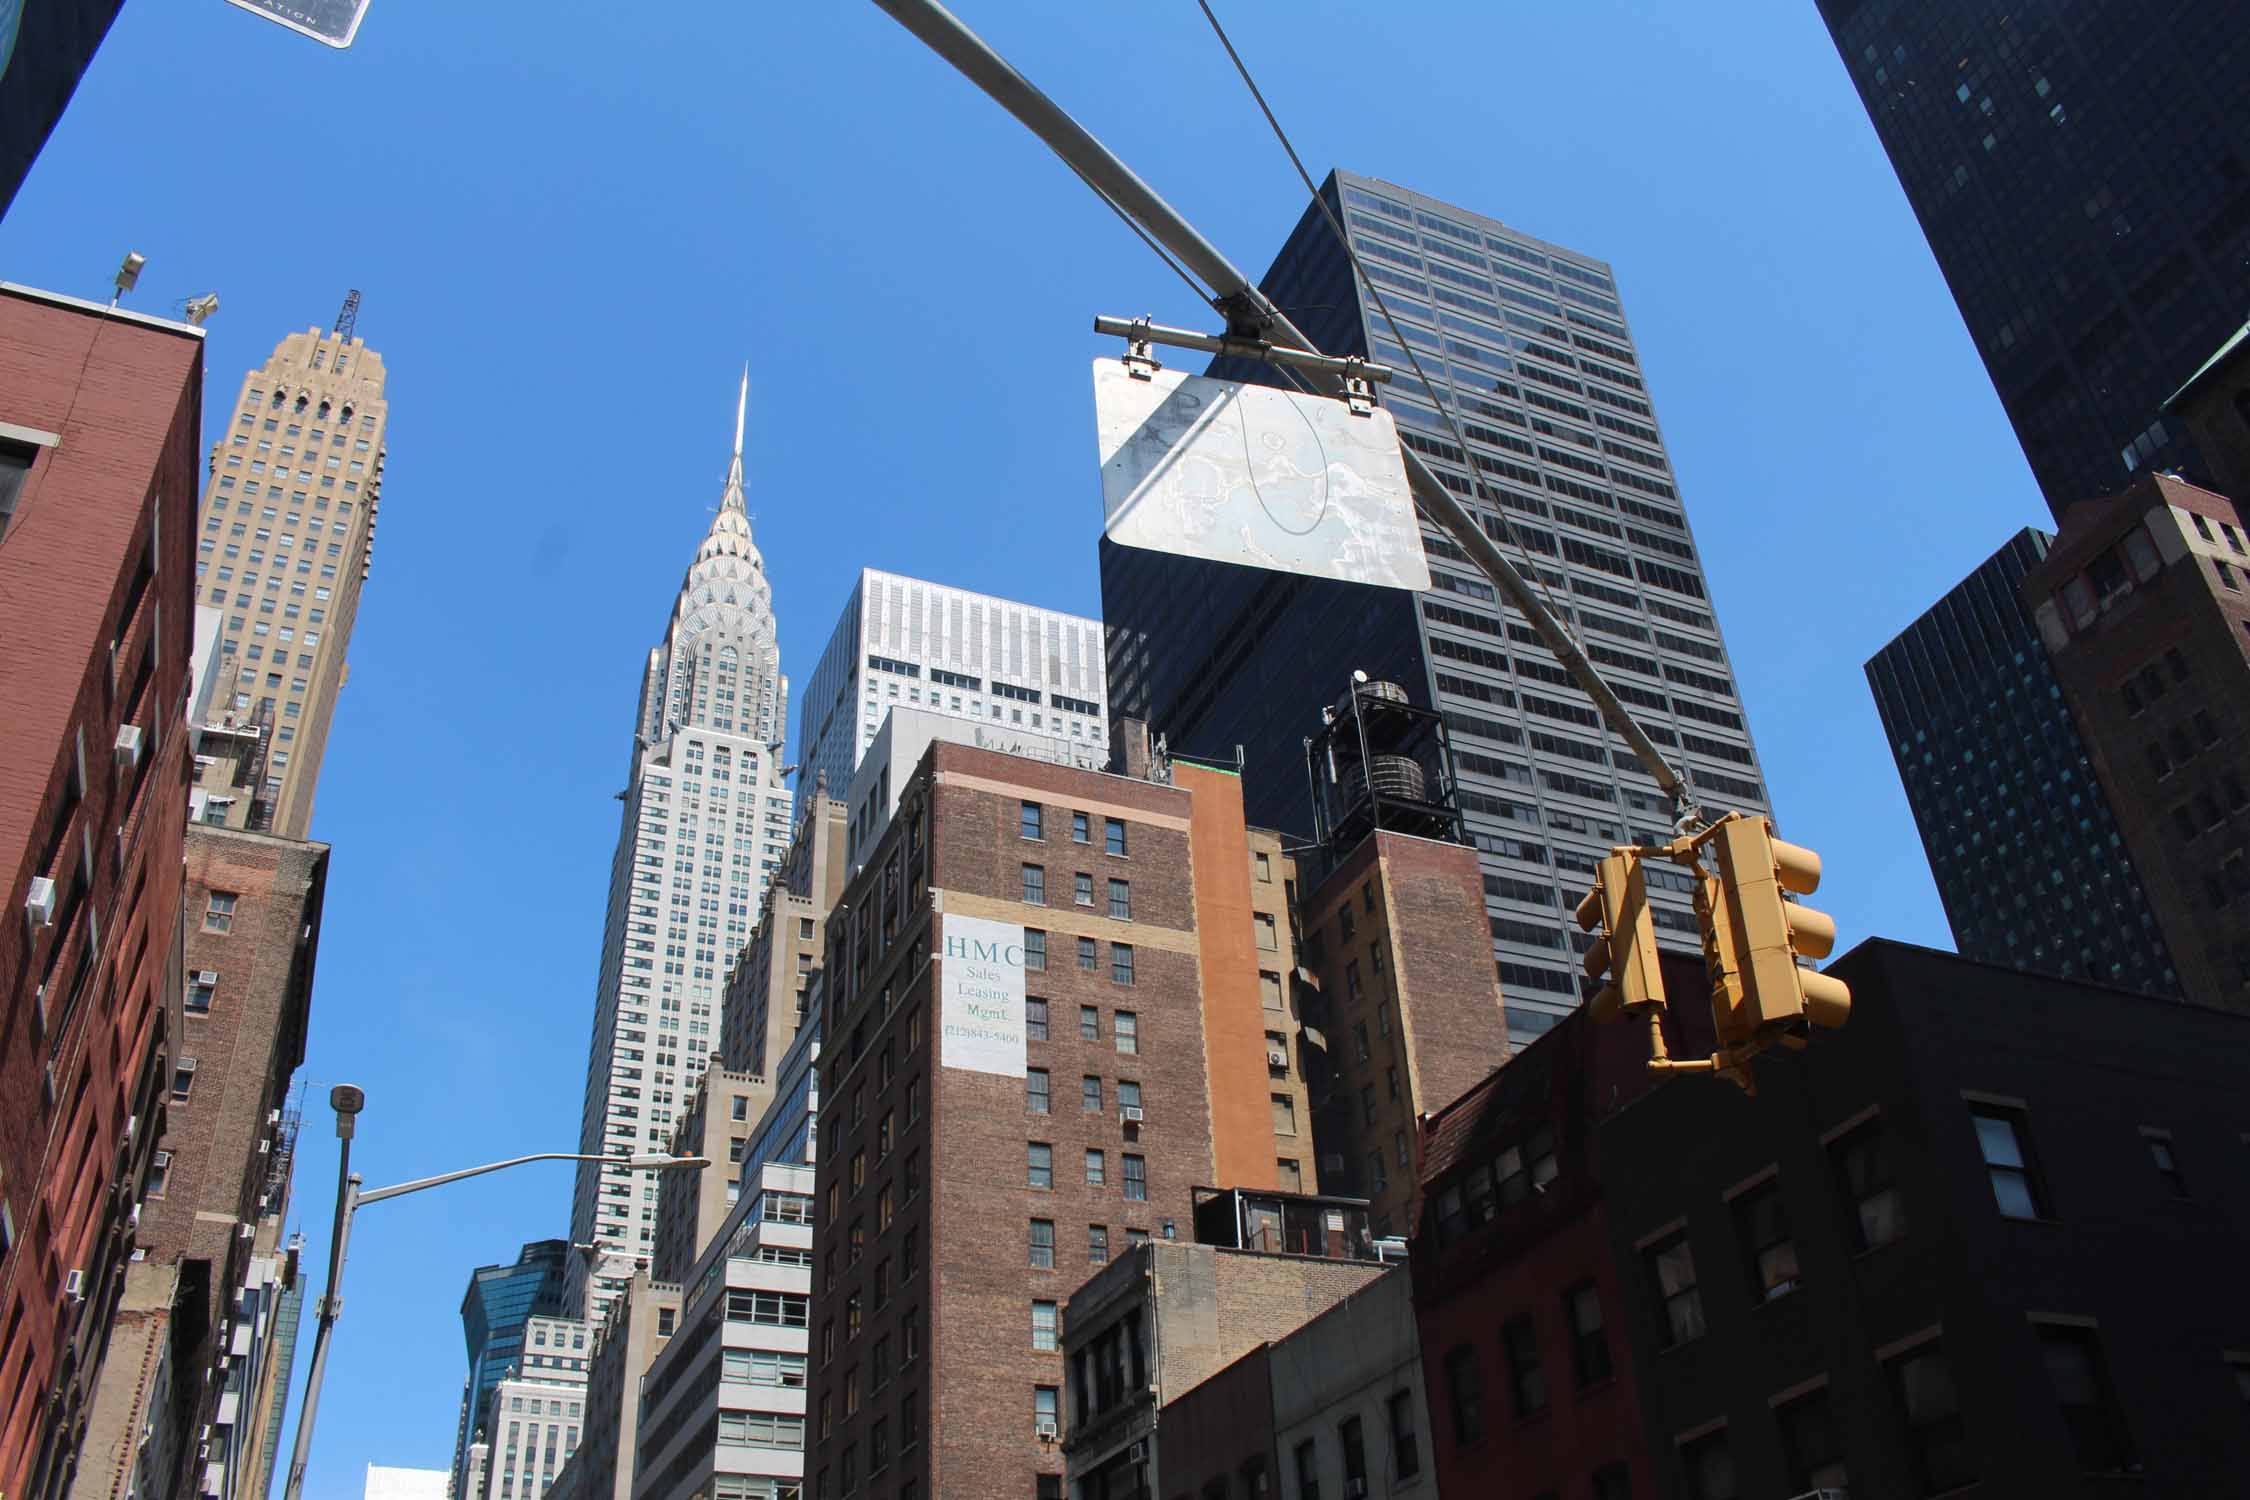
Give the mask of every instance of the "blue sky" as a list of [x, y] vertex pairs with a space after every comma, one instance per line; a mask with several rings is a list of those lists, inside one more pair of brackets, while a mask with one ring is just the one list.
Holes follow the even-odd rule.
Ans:
[[[214, 0], [134, 0], [0, 229], [0, 277], [97, 297], [127, 248], [150, 257], [132, 306], [155, 313], [214, 289], [207, 428], [284, 331], [330, 323], [347, 287], [363, 289], [359, 329], [390, 366], [392, 415], [383, 519], [312, 830], [335, 848], [307, 1065], [312, 1099], [346, 1078], [369, 1090], [355, 1160], [371, 1185], [576, 1141], [605, 885], [640, 669], [721, 490], [738, 370], [751, 364], [750, 501], [773, 585], [786, 667], [801, 687], [863, 564], [1096, 615], [1099, 500], [1087, 371], [1098, 311], [1207, 325], [1212, 316], [1039, 145], [868, 3], [736, 6], [378, 0], [354, 50], [335, 54]], [[1860, 670], [1868, 654], [2045, 507], [1810, 0], [1547, 5], [1230, 0], [1219, 8], [1315, 174], [1336, 163], [1455, 201], [1614, 263], [1786, 833], [1827, 856], [1822, 897], [1850, 943], [1870, 934], [1951, 945]], [[1256, 275], [1298, 217], [1302, 193], [1190, 0], [957, 0], [964, 15]], [[307, 1493], [356, 1497], [364, 1464], [444, 1465], [464, 1366], [457, 1309], [467, 1271], [566, 1227], [569, 1169], [550, 1165], [370, 1209], [359, 1224]], [[296, 1189], [318, 1287], [336, 1167], [325, 1106], [310, 1109]]]

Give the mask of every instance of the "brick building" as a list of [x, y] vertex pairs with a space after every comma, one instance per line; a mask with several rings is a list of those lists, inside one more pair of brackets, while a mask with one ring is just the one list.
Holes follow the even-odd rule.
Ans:
[[196, 824], [186, 831], [184, 1027], [174, 1056], [170, 1099], [140, 1215], [137, 1239], [72, 1492], [82, 1500], [177, 1493], [185, 1486], [219, 1497], [259, 1493], [264, 1469], [251, 1433], [272, 1418], [271, 1382], [280, 1300], [294, 1288], [295, 1262], [283, 1242], [297, 1123], [287, 1095], [305, 1048], [329, 853], [327, 845]]
[[1378, 829], [1365, 837], [1300, 903], [1307, 967], [1319, 977], [1316, 1026], [1328, 1045], [1308, 1049], [1324, 1157], [1321, 1188], [1366, 1198], [1377, 1235], [1403, 1234], [1409, 1226], [1417, 1179], [1414, 1151], [1419, 1117], [1456, 1099], [1492, 1074], [1508, 1057], [1507, 1021], [1490, 949], [1483, 874], [1475, 849], [1442, 840]]
[[[1275, 1081], [1268, 1032], [1296, 1041], [1293, 1021], [1265, 1003], [1255, 862], [1236, 775], [1175, 761], [1116, 776], [938, 741], [926, 751], [828, 921], [818, 1193], [821, 1250], [814, 1276], [813, 1468], [816, 1494], [911, 1500], [949, 1494], [1051, 1492], [1062, 1482], [1061, 1456], [1035, 1439], [1035, 1401], [1061, 1389], [1060, 1305], [1084, 1276], [1144, 1238], [1163, 1238], [1191, 1220], [1194, 1185], [1219, 1180], [1270, 1190], [1306, 1151], [1301, 1136], [1277, 1130]], [[1285, 880], [1267, 898], [1278, 943], [1286, 923]]]
[[714, 1066], [704, 1071], [695, 1082], [674, 1125], [669, 1150], [673, 1156], [703, 1157], [714, 1163], [714, 1170], [661, 1174], [658, 1189], [658, 1216], [649, 1269], [656, 1281], [676, 1285], [684, 1281], [737, 1200], [744, 1154], [774, 1094], [766, 1077]]
[[[1850, 1025], [1756, 1063], [1756, 1096], [1688, 1076], [1643, 1092], [1597, 1130], [1613, 1264], [1623, 1272], [1624, 1308], [1603, 1307], [1621, 1377], [1631, 1367], [1656, 1482], [1629, 1492], [1696, 1499], [1798, 1495], [1821, 1486], [1886, 1497], [1951, 1493], [2048, 1497], [2239, 1494], [2250, 1456], [2242, 1399], [2250, 1373], [2250, 1302], [2238, 1270], [2250, 1245], [2250, 1207], [2239, 1188], [2247, 1111], [2239, 1077], [2250, 1017], [1997, 967], [1877, 938], [1830, 966], [1855, 992]], [[1559, 1328], [1539, 1341], [1557, 1389], [1570, 1360]]]
[[37, 622], [37, 649], [13, 652], [0, 676], [0, 860], [8, 870], [6, 920], [0, 920], [0, 1319], [0, 1491], [23, 1500], [53, 1500], [69, 1491], [95, 1377], [125, 1283], [133, 1216], [161, 1129], [181, 1020], [180, 867], [187, 776], [186, 735], [202, 357], [201, 329], [0, 283], [0, 595], [13, 622]]
[[[2117, 496], [2073, 506], [2047, 557], [2024, 578], [2024, 596], [2108, 798], [2188, 999], [2250, 1010], [2250, 707], [2250, 540], [2231, 500], [2167, 475], [2150, 473]], [[2011, 852], [1995, 840], [1989, 857], [2006, 860]]]
[[770, 1079], [808, 1013], [811, 975], [821, 966], [828, 914], [839, 897], [850, 867], [844, 857], [845, 806], [828, 792], [823, 780], [805, 803], [790, 844], [769, 884], [757, 925], [729, 971], [722, 1007], [719, 1067]]
[[[633, 1490], [644, 1377], [678, 1330], [684, 1290], [677, 1280], [653, 1279], [647, 1267], [638, 1267], [607, 1306], [603, 1322], [590, 1339], [583, 1426], [576, 1435], [576, 1445], [549, 1491], [549, 1500], [629, 1500]], [[682, 1173], [669, 1176], [714, 1176], [718, 1173]]]

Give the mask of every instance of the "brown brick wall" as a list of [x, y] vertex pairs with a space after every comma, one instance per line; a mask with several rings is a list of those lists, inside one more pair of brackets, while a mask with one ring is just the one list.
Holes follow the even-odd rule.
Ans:
[[1192, 886], [1201, 963], [1205, 1063], [1212, 1093], [1213, 1185], [1270, 1189], [1277, 1186], [1275, 1114], [1270, 1104], [1265, 1038], [1266, 1020], [1259, 994], [1260, 957], [1254, 938], [1250, 855], [1240, 776], [1175, 761], [1175, 783], [1194, 794], [1190, 833], [1194, 867]]
[[[65, 1458], [83, 1429], [83, 1406], [125, 1275], [124, 1223], [154, 1145], [167, 1021], [178, 1016], [178, 875], [188, 765], [181, 719], [186, 697], [202, 349], [195, 332], [9, 292], [0, 295], [0, 421], [61, 435], [60, 446], [40, 449], [0, 551], [0, 596], [9, 620], [35, 628], [37, 649], [14, 652], [0, 676], [0, 867], [9, 871], [0, 945], [0, 1188], [16, 1236], [0, 1268], [0, 1493], [23, 1494], [44, 1460]], [[35, 929], [23, 917], [32, 877], [55, 878], [60, 912], [55, 926]], [[141, 769], [123, 772], [112, 750], [122, 723], [143, 729]], [[53, 1403], [45, 1400], [65, 1346], [76, 1352], [75, 1373]], [[86, 785], [71, 808], [79, 738], [84, 738]], [[84, 1301], [63, 1297], [65, 1273], [84, 1273]], [[128, 1116], [141, 1122], [130, 1150], [120, 1150]]]

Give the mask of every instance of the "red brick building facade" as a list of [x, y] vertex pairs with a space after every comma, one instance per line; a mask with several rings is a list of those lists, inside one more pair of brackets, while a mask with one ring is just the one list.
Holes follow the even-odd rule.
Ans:
[[0, 924], [0, 1377], [0, 1490], [13, 1500], [45, 1500], [65, 1493], [132, 1245], [130, 1224], [169, 1099], [182, 992], [179, 915], [187, 759], [186, 734], [202, 363], [201, 330], [7, 285], [0, 288], [0, 602], [18, 644], [0, 665], [0, 860], [7, 870], [8, 905]]

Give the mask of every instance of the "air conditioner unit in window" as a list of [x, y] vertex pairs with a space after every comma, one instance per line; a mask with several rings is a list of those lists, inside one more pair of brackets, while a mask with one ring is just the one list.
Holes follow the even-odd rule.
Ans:
[[56, 894], [54, 882], [46, 877], [34, 877], [29, 883], [25, 909], [26, 918], [33, 927], [42, 928], [51, 927], [55, 921]]
[[85, 1294], [85, 1273], [79, 1269], [72, 1269], [66, 1273], [63, 1284], [63, 1295], [66, 1301], [73, 1303], [83, 1302]]
[[1054, 1441], [1058, 1436], [1058, 1424], [1054, 1418], [1037, 1418], [1034, 1424], [1034, 1438], [1044, 1441]]
[[1144, 1109], [1140, 1106], [1127, 1105], [1120, 1108], [1120, 1114], [1121, 1122], [1127, 1124], [1138, 1124], [1144, 1121]]
[[1289, 1063], [1288, 1055], [1285, 1049], [1269, 1049], [1267, 1056], [1269, 1068], [1277, 1070], [1286, 1070]]
[[1147, 1463], [1148, 1457], [1148, 1445], [1146, 1440], [1137, 1440], [1128, 1445], [1126, 1456], [1128, 1463], [1137, 1464]]
[[220, 979], [217, 971], [198, 971], [196, 975], [196, 982], [202, 985], [215, 987]]
[[143, 751], [144, 730], [137, 724], [126, 724], [119, 728], [115, 742], [115, 755], [119, 764], [129, 769], [137, 766]]

